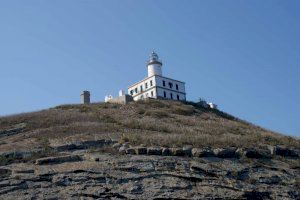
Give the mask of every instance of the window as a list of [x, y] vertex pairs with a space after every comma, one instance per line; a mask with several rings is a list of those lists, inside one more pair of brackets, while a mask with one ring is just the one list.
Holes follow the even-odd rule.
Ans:
[[177, 96], [177, 100], [180, 100], [180, 98], [178, 94]]
[[135, 89], [135, 93], [138, 93], [138, 89], [136, 87]]
[[133, 95], [133, 90], [132, 91], [131, 89], [130, 94]]
[[143, 90], [143, 86], [141, 84], [140, 89], [141, 93]]
[[172, 90], [173, 84], [173, 83], [169, 82], [169, 86]]
[[146, 99], [148, 97], [148, 93], [146, 93]]
[[150, 86], [153, 86], [153, 83], [151, 79], [150, 82]]
[[164, 90], [164, 98], [166, 98], [166, 92]]
[[165, 84], [166, 86], [164, 79], [163, 81], [163, 85], [165, 88]]
[[153, 91], [151, 91], [151, 97], [153, 97]]
[[178, 84], [176, 84], [176, 90], [179, 90]]
[[173, 99], [173, 94], [171, 92], [170, 95], [171, 99]]
[[146, 90], [148, 87], [148, 83], [146, 81], [145, 86]]

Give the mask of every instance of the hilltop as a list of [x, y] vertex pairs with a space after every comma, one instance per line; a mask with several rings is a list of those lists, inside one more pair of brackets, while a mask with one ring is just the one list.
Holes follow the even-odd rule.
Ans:
[[6, 199], [15, 198], [54, 198], [78, 198], [155, 199], [192, 198], [212, 199], [216, 198], [239, 199], [270, 199], [279, 197], [288, 199], [300, 198], [299, 190], [300, 176], [299, 154], [300, 140], [267, 130], [218, 110], [206, 108], [197, 103], [149, 99], [123, 105], [108, 103], [102, 103], [78, 105], [63, 105], [41, 111], [8, 116], [0, 118], [0, 196]]

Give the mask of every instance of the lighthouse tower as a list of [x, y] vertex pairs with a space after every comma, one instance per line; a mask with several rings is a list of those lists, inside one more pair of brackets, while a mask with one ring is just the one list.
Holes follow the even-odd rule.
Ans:
[[152, 52], [149, 59], [147, 63], [148, 72], [148, 76], [142, 80], [128, 87], [128, 94], [132, 96], [135, 101], [147, 98], [166, 99], [176, 100], [181, 101], [185, 101], [186, 99], [185, 87], [185, 83], [181, 81], [166, 77], [162, 76], [162, 63], [156, 53]]
[[147, 65], [148, 67], [148, 77], [150, 77], [156, 75], [162, 76], [162, 63], [159, 59], [157, 54], [153, 51], [152, 52], [150, 55], [150, 57]]

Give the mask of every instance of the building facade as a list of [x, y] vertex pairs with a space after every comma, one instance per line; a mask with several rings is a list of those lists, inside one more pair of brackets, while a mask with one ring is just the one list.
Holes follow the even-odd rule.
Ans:
[[153, 51], [147, 64], [148, 72], [148, 76], [140, 82], [134, 84], [128, 88], [128, 94], [132, 96], [134, 101], [147, 98], [166, 99], [170, 99], [174, 100], [185, 101], [186, 99], [185, 86], [184, 82], [169, 78], [163, 76], [162, 71], [162, 63], [159, 59], [157, 54]]

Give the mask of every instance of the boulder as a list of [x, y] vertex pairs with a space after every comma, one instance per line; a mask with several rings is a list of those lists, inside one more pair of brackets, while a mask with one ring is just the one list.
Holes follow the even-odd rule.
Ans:
[[199, 149], [198, 152], [198, 157], [214, 157], [215, 155], [213, 151], [214, 150], [212, 150], [209, 148], [205, 148], [203, 149]]
[[4, 168], [0, 168], [0, 178], [5, 177], [7, 177], [11, 175], [12, 173], [13, 172], [9, 169]]
[[184, 150], [181, 148], [171, 148], [172, 155], [175, 156], [185, 156], [186, 155]]
[[271, 151], [268, 149], [254, 148], [250, 148], [252, 149], [247, 149], [244, 153], [245, 156], [249, 158], [271, 158], [272, 156]]
[[218, 157], [221, 158], [236, 158], [239, 156], [236, 153], [237, 148], [231, 147], [233, 148], [218, 148], [213, 150], [214, 154]]
[[162, 151], [162, 155], [165, 156], [171, 156], [172, 155], [172, 151], [168, 148], [163, 148]]
[[119, 143], [115, 143], [112, 147], [116, 149], [119, 149], [122, 145]]
[[192, 155], [192, 146], [190, 145], [186, 146], [185, 147], [184, 145], [183, 150], [185, 154], [185, 156], [187, 156], [191, 157]]
[[76, 155], [65, 155], [67, 156], [50, 157], [43, 158], [37, 159], [35, 164], [38, 165], [57, 164], [67, 162], [73, 162], [80, 161], [83, 159], [80, 156]]
[[123, 154], [127, 153], [126, 152], [127, 147], [123, 146], [122, 145], [119, 149], [119, 153]]
[[295, 151], [297, 150], [290, 149], [286, 147], [282, 146], [276, 146], [274, 149], [274, 154], [277, 155], [285, 157], [299, 157], [299, 152]]
[[162, 148], [158, 147], [149, 147], [147, 150], [147, 154], [150, 155], [162, 155]]
[[191, 152], [193, 157], [199, 157], [200, 153], [202, 150], [203, 149], [197, 148], [193, 148]]
[[147, 148], [145, 147], [136, 147], [135, 150], [136, 154], [141, 155], [146, 155], [147, 153]]
[[135, 155], [136, 153], [135, 149], [133, 148], [128, 148], [125, 150], [126, 154], [128, 154]]

